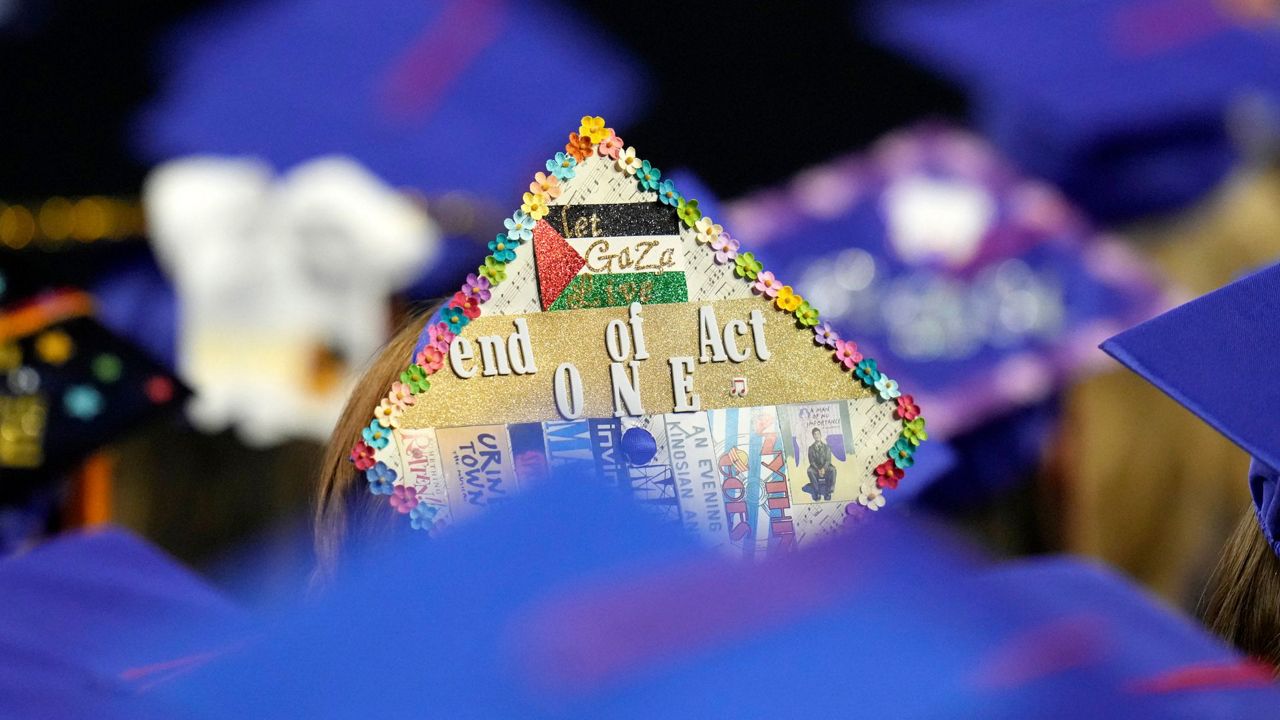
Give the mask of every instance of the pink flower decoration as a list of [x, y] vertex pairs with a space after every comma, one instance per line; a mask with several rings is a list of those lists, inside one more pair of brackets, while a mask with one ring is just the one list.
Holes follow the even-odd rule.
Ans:
[[530, 192], [534, 194], [542, 194], [548, 201], [559, 197], [562, 191], [559, 179], [553, 175], [549, 175], [542, 172], [537, 172], [534, 177], [534, 181], [530, 185]]
[[419, 501], [416, 492], [416, 488], [408, 486], [395, 486], [389, 500], [391, 506], [398, 512], [402, 514], [407, 514], [417, 506]]
[[721, 232], [711, 243], [711, 247], [715, 252], [715, 259], [718, 264], [725, 264], [734, 260], [737, 256], [740, 243], [726, 232]]
[[783, 286], [782, 282], [776, 279], [773, 273], [768, 271], [763, 271], [758, 274], [755, 282], [752, 287], [757, 292], [771, 298], [775, 298]]
[[622, 139], [614, 134], [611, 128], [606, 128], [609, 135], [606, 139], [600, 142], [597, 149], [600, 155], [611, 159], [616, 160], [623, 147], [623, 143]]
[[448, 307], [460, 309], [469, 320], [473, 320], [480, 316], [481, 312], [478, 300], [473, 296], [469, 296], [463, 291], [458, 291], [454, 296], [450, 302]]
[[471, 273], [467, 275], [462, 291], [470, 297], [474, 297], [481, 303], [486, 302], [491, 298], [491, 285], [488, 278]]
[[391, 389], [388, 395], [388, 399], [399, 408], [403, 410], [415, 403], [415, 398], [410, 388], [406, 383], [398, 381], [392, 384]]
[[362, 440], [356, 443], [351, 452], [350, 459], [358, 471], [365, 471], [372, 467], [376, 463], [373, 448]]
[[455, 336], [446, 323], [441, 322], [430, 326], [428, 329], [429, 343], [435, 344], [439, 343], [443, 344], [446, 348], [451, 344]]
[[433, 374], [442, 368], [447, 351], [441, 349], [439, 345], [435, 343], [429, 344], [420, 351], [415, 359], [417, 365], [421, 366], [425, 370], [427, 374]]
[[842, 363], [846, 369], [852, 369], [863, 360], [863, 356], [858, 350], [857, 344], [853, 341], [837, 340], [835, 344], [835, 351], [834, 356], [836, 361]]
[[910, 395], [902, 395], [896, 399], [897, 405], [896, 413], [899, 418], [908, 422], [916, 419], [921, 413], [919, 406], [915, 404], [913, 397]]

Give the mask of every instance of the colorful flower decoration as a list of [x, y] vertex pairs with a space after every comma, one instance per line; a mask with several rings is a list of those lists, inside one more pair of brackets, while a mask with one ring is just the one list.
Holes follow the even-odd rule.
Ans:
[[559, 179], [554, 175], [548, 175], [542, 172], [537, 172], [534, 177], [534, 181], [530, 185], [530, 193], [543, 195], [548, 201], [558, 198], [562, 191], [561, 185]]
[[365, 443], [370, 447], [376, 450], [386, 448], [390, 441], [391, 431], [389, 428], [384, 428], [375, 418], [367, 427], [362, 430], [362, 436]]
[[819, 311], [808, 302], [804, 300], [795, 311], [795, 315], [799, 324], [803, 327], [812, 327], [818, 324], [819, 316]]
[[887, 401], [895, 399], [901, 395], [898, 382], [881, 373], [879, 378], [875, 381], [874, 386], [881, 400]]
[[565, 149], [567, 153], [571, 155], [580, 163], [586, 160], [593, 152], [593, 145], [590, 137], [576, 133], [571, 133]]
[[878, 370], [876, 361], [871, 358], [865, 358], [857, 364], [854, 372], [857, 378], [864, 384], [869, 387], [873, 387], [880, 378], [880, 374]]
[[774, 299], [776, 307], [785, 312], [794, 312], [803, 304], [804, 300], [800, 295], [796, 294], [791, 286], [783, 286], [777, 290], [777, 293]]
[[408, 384], [403, 382], [394, 382], [388, 395], [387, 399], [402, 412], [415, 403], [414, 395]]
[[399, 426], [400, 421], [401, 409], [388, 398], [384, 398], [375, 409], [374, 415], [377, 422], [385, 428], [395, 428]]
[[661, 171], [654, 167], [647, 161], [642, 161], [639, 169], [636, 174], [639, 184], [640, 190], [657, 191], [661, 176]]
[[897, 489], [900, 480], [904, 477], [904, 471], [896, 465], [893, 460], [887, 460], [875, 468], [875, 473], [877, 477], [877, 486], [883, 489]]
[[575, 176], [578, 162], [577, 158], [567, 153], [561, 152], [557, 152], [553, 159], [547, 161], [546, 166], [547, 170], [553, 173], [554, 177], [561, 181], [570, 179]]
[[762, 264], [757, 260], [752, 252], [746, 252], [738, 255], [735, 261], [735, 269], [734, 271], [736, 275], [749, 281], [756, 281], [762, 269]]
[[371, 492], [376, 495], [389, 495], [393, 494], [394, 483], [397, 478], [395, 471], [379, 460], [365, 471]]
[[628, 175], [635, 175], [642, 168], [642, 161], [638, 158], [634, 147], [629, 147], [624, 151], [620, 152], [616, 161], [617, 167]]
[[535, 221], [542, 219], [548, 214], [549, 210], [545, 197], [539, 193], [526, 192], [523, 196], [523, 201], [520, 209]]
[[899, 439], [889, 451], [888, 456], [895, 464], [898, 468], [904, 470], [910, 467], [914, 464], [914, 460], [915, 446], [905, 439]]
[[[814, 343], [820, 347], [836, 348], [839, 341], [838, 336], [830, 324], [825, 322], [814, 327]], [[856, 344], [854, 349], [856, 352]]]
[[687, 227], [693, 228], [702, 217], [697, 199], [688, 199], [682, 198], [677, 205], [677, 214]]
[[507, 229], [506, 237], [509, 242], [518, 244], [532, 240], [533, 228], [536, 223], [528, 214], [522, 211], [517, 211], [509, 218], [504, 220], [504, 224]]
[[605, 127], [605, 120], [599, 116], [582, 116], [578, 133], [586, 137], [589, 144], [598, 144], [603, 142], [612, 134], [612, 130]]
[[[92, 362], [92, 372], [99, 381], [105, 384], [110, 384], [119, 380], [123, 373], [124, 368], [123, 363], [118, 356], [110, 353], [103, 353], [96, 356]], [[0, 360], [0, 365], [4, 364]]]
[[917, 418], [920, 414], [920, 408], [915, 403], [912, 395], [902, 395], [896, 399], [897, 407], [895, 414], [904, 421], [911, 421]]
[[[362, 440], [356, 443], [351, 452], [349, 458], [357, 470], [361, 471], [365, 471], [374, 466], [375, 461], [375, 457], [374, 449]], [[372, 421], [376, 424], [376, 420]]]
[[658, 199], [664, 204], [675, 207], [683, 198], [681, 194], [676, 190], [674, 182], [668, 179], [660, 182], [657, 187]]
[[[485, 259], [485, 264], [478, 269], [478, 273], [489, 281], [492, 285], [496, 286], [506, 280], [507, 275], [504, 263], [490, 256]], [[453, 329], [451, 325], [451, 329], [456, 335], [457, 330]]]
[[434, 525], [434, 519], [438, 511], [436, 507], [425, 502], [421, 502], [409, 513], [411, 527], [416, 530], [430, 530]]
[[44, 331], [37, 338], [35, 342], [35, 350], [40, 359], [46, 363], [57, 366], [65, 364], [72, 356], [75, 350], [75, 343], [67, 333], [59, 329]]
[[[482, 304], [492, 299], [492, 288], [507, 279], [507, 264], [517, 260], [520, 246], [532, 240], [534, 226], [550, 212], [549, 203], [563, 195], [563, 182], [575, 177], [577, 166], [594, 153], [611, 160], [622, 173], [636, 177], [640, 190], [655, 193], [661, 203], [674, 207], [680, 220], [695, 232], [697, 242], [707, 247], [717, 265], [732, 264], [734, 274], [750, 284], [755, 292], [769, 298], [780, 311], [792, 313], [801, 327], [814, 327], [814, 345], [832, 350], [836, 359], [882, 400], [896, 400], [895, 414], [903, 423], [901, 434], [888, 454], [889, 459], [874, 468], [874, 478], [861, 483], [856, 501], [845, 508], [850, 516], [885, 506], [882, 490], [896, 488], [906, 469], [912, 466], [916, 447], [926, 439], [925, 422], [911, 396], [902, 396], [896, 382], [879, 372], [874, 359], [864, 358], [855, 342], [841, 340], [828, 322], [819, 325], [819, 311], [774, 276], [751, 252], [739, 252], [741, 244], [711, 219], [703, 216], [696, 199], [682, 197], [671, 180], [661, 180], [661, 171], [640, 157], [597, 116], [583, 116], [578, 133], [571, 133], [565, 150], [546, 162], [546, 172], [536, 173], [518, 211], [504, 221], [506, 230], [489, 243], [490, 254], [427, 327], [428, 341], [376, 409], [374, 418], [351, 451], [350, 459], [358, 470], [366, 472], [373, 493], [391, 495], [390, 503], [400, 514], [408, 513], [413, 528], [431, 532], [440, 509], [422, 500], [412, 486], [395, 486], [396, 472], [375, 458], [376, 451], [389, 447], [392, 429], [398, 426], [401, 413], [431, 387], [428, 376], [442, 369], [454, 337], [472, 320], [480, 316]], [[56, 362], [60, 348], [55, 337], [45, 352]]]
[[737, 258], [740, 242], [733, 238], [727, 233], [720, 233], [711, 243], [711, 247], [714, 252], [714, 259], [719, 264], [725, 264]]
[[615, 134], [611, 128], [605, 128], [610, 135], [602, 141], [597, 148], [597, 152], [603, 157], [617, 160], [623, 147], [623, 140]]
[[417, 495], [416, 488], [410, 486], [402, 485], [394, 487], [389, 501], [391, 506], [398, 512], [402, 514], [408, 514], [418, 505], [419, 501]]
[[428, 379], [428, 374], [424, 368], [415, 364], [410, 366], [400, 374], [399, 380], [409, 386], [412, 392], [416, 394], [427, 392], [430, 387], [430, 382]]
[[913, 445], [918, 446], [929, 438], [925, 428], [925, 418], [921, 417], [917, 418], [904, 424], [902, 435], [905, 439]]
[[[470, 272], [467, 276], [462, 291], [468, 295], [475, 298], [482, 303], [488, 301], [491, 295], [489, 279]], [[434, 342], [434, 333], [431, 338]], [[451, 342], [452, 338], [448, 340]]]
[[859, 494], [857, 500], [859, 504], [866, 507], [870, 510], [875, 511], [885, 506], [886, 502], [882, 490], [879, 488], [877, 483], [867, 482], [861, 483]]
[[837, 362], [842, 363], [846, 369], [854, 369], [863, 359], [863, 355], [859, 352], [856, 342], [845, 340], [836, 340], [834, 356]]
[[758, 273], [752, 288], [756, 292], [769, 298], [775, 298], [784, 285], [776, 279], [773, 273], [769, 271], [763, 271]]
[[91, 420], [99, 415], [102, 411], [104, 404], [103, 396], [97, 389], [90, 385], [71, 385], [65, 392], [63, 398], [64, 411], [70, 416], [85, 421]]
[[491, 252], [494, 259], [505, 264], [514, 261], [516, 255], [514, 246], [510, 243], [504, 234], [500, 233], [494, 239], [488, 243], [488, 248]]
[[723, 233], [723, 227], [707, 217], [702, 217], [696, 221], [693, 227], [697, 234], [696, 238], [699, 243], [706, 244], [713, 244]]

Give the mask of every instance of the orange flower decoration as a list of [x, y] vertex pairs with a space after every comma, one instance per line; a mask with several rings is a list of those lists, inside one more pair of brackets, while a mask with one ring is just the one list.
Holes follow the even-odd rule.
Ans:
[[559, 197], [562, 190], [559, 179], [554, 176], [541, 172], [537, 172], [534, 177], [534, 181], [529, 186], [531, 194], [540, 194], [549, 201]]
[[565, 145], [566, 152], [576, 158], [578, 162], [582, 162], [593, 153], [593, 145], [590, 137], [576, 133], [571, 133], [569, 137], [569, 142]]

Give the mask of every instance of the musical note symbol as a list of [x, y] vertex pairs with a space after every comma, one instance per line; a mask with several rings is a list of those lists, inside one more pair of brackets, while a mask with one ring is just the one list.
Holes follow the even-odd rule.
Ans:
[[746, 378], [742, 376], [735, 376], [731, 381], [730, 395], [736, 397], [745, 397], [748, 391]]

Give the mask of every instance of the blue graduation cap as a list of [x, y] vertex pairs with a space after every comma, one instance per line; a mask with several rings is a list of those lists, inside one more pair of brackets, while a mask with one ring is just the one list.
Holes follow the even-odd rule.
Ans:
[[640, 109], [641, 83], [635, 65], [593, 27], [560, 6], [544, 2], [372, 0], [355, 4], [338, 0], [269, 0], [237, 4], [197, 18], [173, 35], [163, 59], [169, 71], [157, 103], [145, 112], [137, 129], [138, 143], [153, 160], [197, 153], [261, 156], [282, 170], [319, 156], [339, 153], [353, 156], [385, 181], [433, 194], [461, 191], [485, 198], [518, 196], [528, 183], [526, 168], [541, 164], [545, 148], [562, 145], [563, 128], [575, 124], [586, 108], [623, 121]]
[[1236, 159], [1226, 120], [1247, 105], [1269, 105], [1272, 116], [1280, 99], [1280, 23], [1258, 3], [1218, 2], [1214, 0], [1029, 2], [1018, 0], [916, 0], [878, 3], [869, 17], [872, 35], [969, 89], [975, 108], [975, 120], [996, 145], [1027, 171], [1055, 182], [1100, 220], [1123, 220], [1182, 207], [1216, 185]]
[[1277, 497], [1277, 470], [1280, 466], [1280, 391], [1269, 356], [1280, 341], [1276, 318], [1280, 308], [1280, 265], [1274, 265], [1244, 277], [1220, 289], [1185, 304], [1107, 340], [1101, 348], [1160, 389], [1252, 455], [1249, 483], [1260, 526], [1272, 547], [1280, 555], [1280, 501]]
[[1159, 290], [1136, 255], [1092, 227], [1053, 187], [1021, 174], [978, 137], [944, 125], [923, 125], [886, 136], [863, 155], [848, 156], [805, 171], [784, 184], [737, 200], [727, 208], [728, 224], [820, 308], [834, 328], [910, 380], [913, 396], [930, 413], [930, 425], [965, 457], [959, 470], [967, 475], [958, 493], [973, 498], [1011, 482], [1036, 458], [1055, 413], [1048, 398], [1068, 380], [1102, 359], [1095, 345], [1119, 329], [1150, 316], [1161, 307]]
[[146, 699], [171, 714], [247, 718], [318, 714], [325, 717], [674, 717], [804, 715], [1025, 717], [1032, 707], [1043, 717], [1164, 717], [1178, 707], [1228, 715], [1270, 707], [1280, 699], [1266, 670], [1243, 660], [1184, 618], [1177, 617], [1113, 575], [1066, 561], [994, 568], [958, 541], [936, 529], [881, 514], [843, 537], [756, 565], [731, 562], [699, 551], [618, 496], [560, 477], [432, 544], [405, 542], [371, 548], [317, 604], [280, 606], [276, 628], [252, 644], [149, 691]]
[[[0, 603], [0, 716], [55, 718], [153, 718], [137, 699], [149, 686], [190, 670], [229, 647], [219, 644], [237, 637], [247, 629], [248, 616], [201, 580], [146, 543], [120, 529], [108, 528], [60, 537], [28, 553], [0, 561], [0, 587], [4, 588], [5, 603]], [[201, 628], [217, 628], [217, 634], [204, 634]]]

